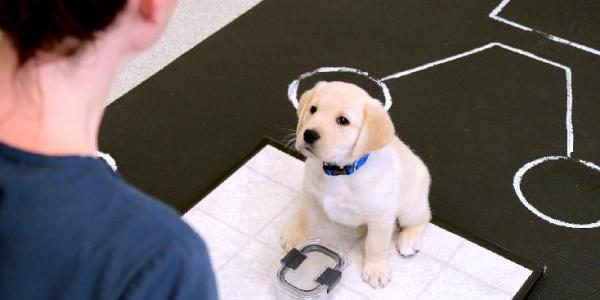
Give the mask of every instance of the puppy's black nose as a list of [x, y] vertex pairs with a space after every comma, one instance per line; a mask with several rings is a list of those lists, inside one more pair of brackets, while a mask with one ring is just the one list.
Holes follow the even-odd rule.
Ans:
[[320, 136], [316, 130], [308, 129], [309, 130], [305, 130], [303, 134], [304, 141], [309, 144], [311, 144], [318, 140], [320, 137]]

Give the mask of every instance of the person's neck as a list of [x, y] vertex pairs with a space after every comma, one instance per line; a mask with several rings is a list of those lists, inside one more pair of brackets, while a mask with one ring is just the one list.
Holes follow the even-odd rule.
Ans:
[[84, 156], [95, 155], [98, 148], [97, 141], [99, 127], [106, 101], [107, 94], [120, 66], [110, 55], [101, 56], [99, 51], [83, 54], [73, 58], [37, 58], [22, 67], [18, 67], [16, 54], [9, 41], [0, 37], [0, 110], [0, 142], [28, 151], [49, 155], [80, 155]]

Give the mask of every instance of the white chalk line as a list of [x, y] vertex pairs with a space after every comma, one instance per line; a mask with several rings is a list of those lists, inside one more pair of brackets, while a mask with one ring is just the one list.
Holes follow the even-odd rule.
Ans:
[[493, 42], [483, 46], [436, 61], [432, 62], [387, 76], [380, 80], [383, 82], [405, 76], [417, 72], [425, 70], [444, 63], [452, 61], [487, 50], [494, 47], [499, 47], [528, 57], [541, 62], [564, 70], [566, 79], [566, 92], [567, 96], [566, 119], [567, 150], [566, 154], [569, 158], [573, 152], [574, 136], [572, 121], [572, 74], [571, 70], [569, 67], [541, 57], [534, 54], [533, 53], [497, 42]]
[[550, 65], [563, 69], [565, 71], [566, 87], [566, 91], [567, 103], [565, 120], [567, 141], [567, 149], [566, 156], [571, 157], [573, 151], [574, 145], [574, 131], [572, 121], [573, 92], [572, 89], [572, 73], [570, 68], [566, 66], [540, 57], [536, 55], [526, 51], [516, 48], [500, 43], [494, 43], [503, 48], [520, 54]]
[[575, 42], [570, 41], [560, 37], [542, 32], [536, 30], [536, 32], [537, 32], [541, 34], [545, 34], [547, 38], [553, 41], [571, 46], [590, 53], [600, 56], [600, 50], [595, 49]]
[[448, 62], [452, 61], [474, 54], [488, 49], [495, 46], [496, 43], [491, 43], [453, 56], [452, 56], [436, 61], [425, 64], [414, 68], [396, 73], [385, 77], [380, 80], [385, 81], [401, 77], [417, 72]]
[[491, 16], [489, 17], [495, 20], [509, 25], [520, 29], [526, 31], [537, 32], [530, 28], [504, 18], [497, 16]]
[[378, 85], [382, 90], [384, 97], [384, 107], [386, 111], [390, 109], [392, 105], [392, 98], [388, 88], [382, 80], [376, 79], [370, 76], [367, 72], [359, 70], [354, 68], [346, 67], [322, 67], [317, 69], [303, 74], [298, 78], [290, 83], [288, 87], [288, 98], [296, 109], [298, 108], [298, 88], [300, 81], [305, 79], [318, 73], [331, 73], [335, 72], [346, 73], [352, 73], [356, 74], [361, 75], [369, 79]]
[[531, 28], [499, 16], [499, 14], [502, 10], [511, 0], [503, 0], [489, 15], [489, 17], [495, 20], [517, 28], [522, 29], [521, 30], [534, 32], [540, 34], [553, 41], [563, 44], [571, 46], [576, 48], [596, 55], [600, 55], [600, 50], [595, 49], [591, 47], [559, 37], [536, 29]]
[[110, 154], [99, 151], [96, 152], [97, 157], [98, 157], [104, 160], [111, 168], [115, 173], [117, 170], [117, 166], [116, 162], [112, 156]]
[[490, 18], [492, 15], [494, 16], [498, 15], [501, 11], [511, 0], [504, 0], [500, 2], [498, 6], [494, 8], [490, 14]]
[[572, 83], [572, 73], [569, 67], [565, 70], [566, 74], [567, 94], [567, 102], [566, 115], [565, 120], [566, 118], [567, 142], [567, 157], [571, 157], [573, 152], [574, 144], [574, 131], [572, 119], [573, 98]]
[[[550, 156], [546, 157], [540, 158], [526, 164], [517, 171], [513, 179], [513, 187], [519, 199], [523, 205], [538, 217], [554, 225], [576, 229], [588, 229], [600, 227], [600, 219], [596, 222], [587, 224], [577, 224], [564, 221], [553, 218], [541, 212], [528, 202], [522, 192], [521, 187], [521, 182], [523, 177], [528, 171], [536, 166], [548, 161], [565, 160], [573, 160], [569, 157], [561, 156]], [[582, 164], [587, 167], [592, 169], [597, 172], [600, 172], [600, 167], [590, 162], [579, 160], [577, 162]]]
[[591, 162], [582, 160], [579, 160], [579, 162], [587, 166], [588, 167], [593, 169], [599, 172], [600, 172], [600, 167]]

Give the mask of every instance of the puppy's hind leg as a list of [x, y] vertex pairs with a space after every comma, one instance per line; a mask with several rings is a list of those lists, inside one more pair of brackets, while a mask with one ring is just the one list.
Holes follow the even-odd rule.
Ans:
[[401, 232], [400, 232], [396, 241], [396, 248], [400, 254], [404, 257], [408, 257], [414, 255], [420, 250], [421, 246], [422, 236], [428, 222], [408, 227], [401, 228]]
[[418, 210], [398, 217], [398, 221], [401, 230], [396, 241], [396, 248], [401, 255], [405, 257], [411, 256], [417, 253], [421, 247], [422, 236], [431, 219], [431, 213], [429, 207], [425, 201], [425, 204], [418, 208]]
[[402, 214], [398, 216], [398, 223], [401, 229], [396, 242], [396, 248], [401, 255], [405, 257], [411, 256], [417, 253], [421, 247], [422, 236], [427, 226], [431, 219], [431, 212], [428, 199], [429, 189], [429, 184], [430, 180], [428, 176], [422, 179], [420, 186], [414, 191], [410, 204], [412, 204], [404, 210]]

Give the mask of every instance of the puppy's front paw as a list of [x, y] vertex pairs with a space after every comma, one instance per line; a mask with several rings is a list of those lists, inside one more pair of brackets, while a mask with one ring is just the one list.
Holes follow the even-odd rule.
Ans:
[[388, 261], [377, 261], [375, 262], [365, 262], [363, 269], [362, 275], [362, 279], [372, 287], [376, 289], [377, 288], [384, 288], [391, 280], [392, 275], [390, 269]]
[[287, 229], [280, 238], [280, 244], [286, 253], [287, 252], [300, 243], [302, 240], [306, 239], [306, 235], [301, 232], [297, 230], [289, 229]]
[[396, 249], [402, 256], [407, 257], [415, 255], [419, 251], [421, 247], [422, 234], [420, 231], [407, 229], [409, 230], [404, 230], [400, 232], [398, 238], [396, 242]]

